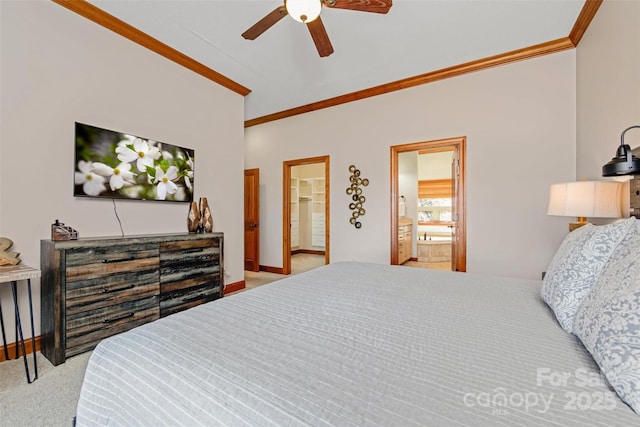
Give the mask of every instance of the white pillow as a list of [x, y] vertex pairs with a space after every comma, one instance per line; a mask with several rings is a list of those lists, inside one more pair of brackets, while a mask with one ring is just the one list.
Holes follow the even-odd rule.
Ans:
[[600, 367], [602, 372], [621, 398], [640, 416], [640, 229], [630, 235], [621, 243], [589, 294], [584, 299], [576, 313], [573, 329]]
[[571, 333], [574, 319], [575, 313], [583, 299], [587, 295], [618, 245], [635, 227], [635, 217], [608, 225], [596, 226], [588, 224], [569, 233], [554, 256], [546, 272], [541, 290], [541, 297], [554, 312], [558, 321], [564, 330]]

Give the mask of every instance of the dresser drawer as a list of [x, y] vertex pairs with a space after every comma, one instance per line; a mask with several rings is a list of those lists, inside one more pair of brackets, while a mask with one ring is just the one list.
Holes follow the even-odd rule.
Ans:
[[223, 288], [222, 270], [219, 261], [221, 248], [219, 239], [201, 239], [203, 240], [164, 243], [160, 244], [160, 316], [163, 317], [178, 311], [210, 301], [214, 300], [222, 296]]
[[159, 294], [159, 253], [157, 244], [149, 245], [141, 245], [103, 247], [88, 249], [84, 248], [67, 251], [66, 288], [66, 307], [68, 313], [75, 314], [85, 311], [90, 311], [129, 301], [133, 301]]
[[90, 311], [82, 311], [72, 314], [67, 311], [66, 322], [66, 358], [93, 348], [103, 339], [112, 335], [123, 332], [159, 318], [158, 295], [122, 303]]
[[160, 317], [164, 317], [177, 312], [208, 302], [215, 300], [221, 297], [223, 288], [219, 277], [202, 277], [202, 280], [191, 280], [181, 283], [187, 286], [167, 292], [163, 292], [160, 297]]
[[160, 248], [160, 279], [161, 287], [168, 282], [178, 281], [205, 274], [218, 274], [220, 271], [220, 266], [216, 261], [220, 254], [220, 247], [219, 242], [206, 239], [201, 240], [161, 243]]
[[156, 266], [156, 272], [145, 272], [138, 275], [125, 274], [118, 277], [109, 277], [108, 281], [101, 277], [102, 281], [93, 280], [80, 282], [74, 282], [69, 285], [75, 285], [80, 283], [84, 286], [79, 287], [71, 286], [67, 288], [66, 295], [66, 304], [67, 315], [72, 315], [83, 312], [96, 310], [102, 308], [126, 302], [142, 299], [159, 294], [159, 278]]
[[155, 260], [156, 264], [159, 253], [157, 243], [146, 244], [141, 243], [139, 244], [75, 248], [67, 250], [65, 256], [66, 276], [68, 281], [82, 280], [87, 277], [93, 277], [97, 275], [108, 275], [122, 271], [131, 271], [138, 270], [146, 267], [149, 260]]

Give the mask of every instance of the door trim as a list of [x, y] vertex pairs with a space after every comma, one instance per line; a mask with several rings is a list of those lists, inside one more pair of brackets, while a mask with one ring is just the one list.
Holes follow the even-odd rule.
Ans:
[[318, 163], [324, 163], [325, 183], [325, 264], [329, 264], [330, 260], [330, 158], [329, 155], [284, 161], [283, 165], [282, 210], [283, 214], [282, 218], [283, 244], [282, 254], [283, 262], [282, 274], [291, 274], [291, 231], [290, 227], [291, 207], [290, 201], [291, 197], [291, 185], [290, 180], [292, 167], [297, 166]]
[[459, 192], [456, 202], [456, 210], [459, 215], [458, 228], [459, 239], [451, 244], [456, 244], [456, 249], [457, 259], [455, 263], [457, 271], [466, 271], [466, 181], [465, 177], [466, 171], [466, 136], [399, 145], [390, 147], [390, 179], [391, 183], [390, 200], [391, 227], [390, 238], [390, 246], [391, 250], [390, 257], [390, 265], [398, 265], [398, 260], [397, 256], [398, 246], [398, 206], [399, 194], [398, 171], [398, 153], [426, 150], [441, 149], [447, 147], [451, 147], [458, 151], [459, 161], [459, 177], [460, 181]]

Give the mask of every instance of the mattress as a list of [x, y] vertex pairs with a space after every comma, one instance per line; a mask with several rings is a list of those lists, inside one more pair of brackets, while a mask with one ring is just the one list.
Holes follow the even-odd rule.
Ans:
[[445, 426], [584, 425], [625, 426], [639, 424], [640, 419], [611, 389], [578, 339], [561, 329], [554, 316], [538, 295], [541, 282], [528, 280], [363, 263], [335, 263], [181, 312], [102, 341], [90, 357], [77, 409], [76, 426]]

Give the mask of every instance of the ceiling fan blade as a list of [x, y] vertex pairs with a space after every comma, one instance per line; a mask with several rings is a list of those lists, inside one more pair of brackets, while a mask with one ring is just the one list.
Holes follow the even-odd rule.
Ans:
[[392, 0], [323, 0], [323, 4], [328, 7], [331, 8], [345, 9], [359, 11], [386, 14], [392, 6]]
[[288, 14], [286, 9], [284, 6], [280, 6], [272, 11], [243, 33], [242, 32], [242, 37], [246, 39], [253, 40], [255, 39]]
[[334, 51], [324, 26], [320, 17], [317, 17], [316, 19], [306, 24], [309, 30], [318, 52], [321, 57], [325, 57], [331, 55]]

